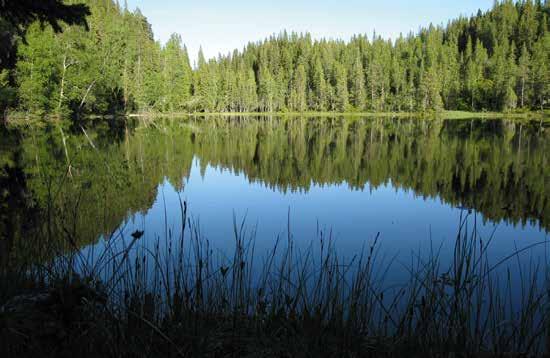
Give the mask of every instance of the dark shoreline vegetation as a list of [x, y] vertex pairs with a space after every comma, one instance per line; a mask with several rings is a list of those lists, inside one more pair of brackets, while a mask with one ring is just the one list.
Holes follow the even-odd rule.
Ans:
[[[82, 26], [33, 21], [39, 17], [26, 18], [24, 31], [0, 16], [0, 29], [14, 36], [6, 41], [14, 45], [6, 51], [9, 61], [0, 59], [0, 107], [5, 114], [47, 115], [64, 116], [70, 115], [154, 112], [366, 112], [438, 112], [444, 110], [510, 112], [547, 110], [550, 103], [550, 7], [549, 1], [497, 1], [490, 10], [467, 17], [459, 17], [445, 25], [431, 25], [392, 41], [376, 36], [357, 35], [348, 40], [312, 39], [311, 35], [283, 32], [264, 40], [248, 44], [242, 49], [207, 60], [200, 52], [194, 67], [180, 36], [176, 34], [164, 45], [154, 41], [151, 25], [139, 10], [132, 11], [112, 1], [85, 0], [90, 12]], [[82, 25], [83, 20], [64, 20]]]
[[[489, 259], [488, 250], [495, 237], [478, 237], [476, 226], [468, 227], [468, 211], [460, 217], [452, 262], [442, 262], [437, 247], [432, 247], [428, 254], [413, 253], [409, 262], [389, 261], [379, 255], [379, 234], [372, 238], [354, 257], [339, 256], [330, 232], [319, 231], [308, 250], [295, 249], [293, 236], [277, 237], [271, 251], [255, 252], [255, 231], [234, 218], [234, 250], [231, 256], [217, 256], [195, 222], [187, 217], [187, 203], [180, 201], [183, 225], [158, 236], [153, 247], [139, 246], [140, 232], [124, 237], [123, 231], [110, 233], [103, 250], [90, 254], [79, 253], [69, 234], [65, 242], [40, 242], [42, 252], [56, 259], [5, 267], [1, 271], [0, 353], [4, 356], [81, 357], [109, 356], [116, 357], [221, 357], [392, 357], [407, 356], [446, 357], [451, 353], [467, 356], [536, 356], [547, 352], [550, 337], [549, 290], [550, 271], [547, 262], [519, 263], [519, 257], [548, 242], [537, 242], [496, 262]], [[384, 280], [389, 269], [396, 266], [408, 273], [409, 280], [399, 285], [386, 285]], [[521, 284], [517, 288], [512, 284], [510, 270], [521, 271]], [[514, 299], [520, 289], [520, 306]]]

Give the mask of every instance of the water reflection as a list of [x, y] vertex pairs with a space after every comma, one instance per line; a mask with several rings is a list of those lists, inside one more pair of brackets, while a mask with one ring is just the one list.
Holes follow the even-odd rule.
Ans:
[[381, 232], [386, 241], [399, 248], [415, 246], [430, 239], [430, 231], [441, 237], [453, 237], [461, 208], [473, 211], [486, 225], [488, 235], [494, 224], [501, 223], [498, 240], [513, 242], [516, 238], [542, 239], [550, 229], [549, 197], [549, 130], [536, 123], [519, 123], [503, 120], [448, 120], [248, 117], [230, 118], [207, 117], [171, 119], [130, 123], [88, 123], [84, 126], [53, 122], [44, 128], [5, 131], [0, 152], [2, 199], [0, 227], [6, 252], [15, 258], [40, 255], [39, 248], [52, 242], [70, 242], [70, 247], [83, 247], [106, 237], [122, 226], [128, 230], [145, 229], [147, 236], [165, 230], [165, 207], [171, 224], [178, 227], [179, 197], [189, 200], [192, 214], [199, 217], [207, 235], [222, 246], [231, 231], [232, 214], [247, 215], [252, 224], [258, 223], [258, 237], [267, 247], [275, 235], [286, 230], [288, 210], [291, 209], [294, 235], [311, 239], [318, 224], [334, 229], [343, 250], [356, 250], [362, 238]]

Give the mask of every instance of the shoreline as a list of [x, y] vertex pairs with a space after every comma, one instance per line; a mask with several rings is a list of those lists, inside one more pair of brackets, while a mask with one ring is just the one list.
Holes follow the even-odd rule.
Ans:
[[[355, 118], [359, 117], [370, 118], [411, 118], [434, 119], [456, 120], [469, 119], [508, 119], [534, 121], [539, 121], [542, 123], [550, 122], [550, 111], [502, 112], [480, 112], [458, 111], [426, 112], [322, 112], [308, 111], [306, 112], [151, 112], [108, 114], [101, 115], [89, 114], [80, 117], [87, 119], [109, 119], [125, 117], [130, 118], [157, 118], [161, 117], [165, 118], [184, 117], [210, 117], [214, 116], [227, 117], [250, 117], [254, 116], [263, 117], [269, 116], [286, 117], [336, 117]], [[46, 119], [50, 120], [63, 118], [56, 115], [45, 115], [39, 116], [31, 114], [24, 114], [15, 112], [5, 118], [5, 124], [18, 123]]]
[[532, 119], [542, 117], [550, 117], [550, 114], [533, 111], [517, 113], [495, 112], [479, 112], [457, 111], [427, 112], [323, 112], [308, 111], [304, 112], [175, 112], [165, 113], [159, 112], [145, 113], [135, 113], [125, 114], [129, 117], [154, 117], [199, 116], [278, 116], [282, 117], [291, 116], [314, 117], [320, 116], [335, 117], [362, 117], [407, 118], [420, 117], [442, 119], [467, 119], [500, 118], [511, 118]]

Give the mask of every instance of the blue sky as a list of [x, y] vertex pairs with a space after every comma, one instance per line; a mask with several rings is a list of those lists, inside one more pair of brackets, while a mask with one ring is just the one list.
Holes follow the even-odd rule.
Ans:
[[374, 30], [385, 38], [396, 38], [401, 33], [406, 34], [430, 23], [441, 24], [460, 15], [471, 15], [479, 9], [486, 10], [492, 6], [494, 0], [343, 0], [282, 0], [278, 1], [226, 0], [127, 0], [130, 10], [139, 7], [152, 25], [156, 38], [162, 42], [166, 41], [172, 33], [180, 33], [190, 52], [193, 62], [201, 44], [207, 58], [231, 51], [236, 48], [241, 49], [248, 41], [256, 41], [283, 30], [302, 32], [309, 31], [315, 39], [322, 37], [348, 39], [354, 34], [363, 33], [371, 35]]

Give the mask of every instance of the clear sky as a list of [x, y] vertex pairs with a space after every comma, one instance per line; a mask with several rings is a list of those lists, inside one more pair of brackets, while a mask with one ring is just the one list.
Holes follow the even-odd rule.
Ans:
[[139, 7], [152, 25], [156, 38], [164, 43], [172, 33], [180, 33], [188, 48], [193, 62], [201, 45], [207, 58], [231, 51], [236, 48], [241, 49], [250, 41], [256, 41], [283, 30], [302, 32], [310, 32], [314, 38], [322, 37], [348, 39], [354, 34], [372, 34], [374, 30], [385, 38], [396, 38], [401, 33], [406, 34], [430, 23], [441, 24], [460, 15], [472, 15], [479, 9], [486, 10], [492, 6], [494, 0], [326, 0], [291, 0], [269, 1], [255, 0], [127, 0], [130, 10]]

